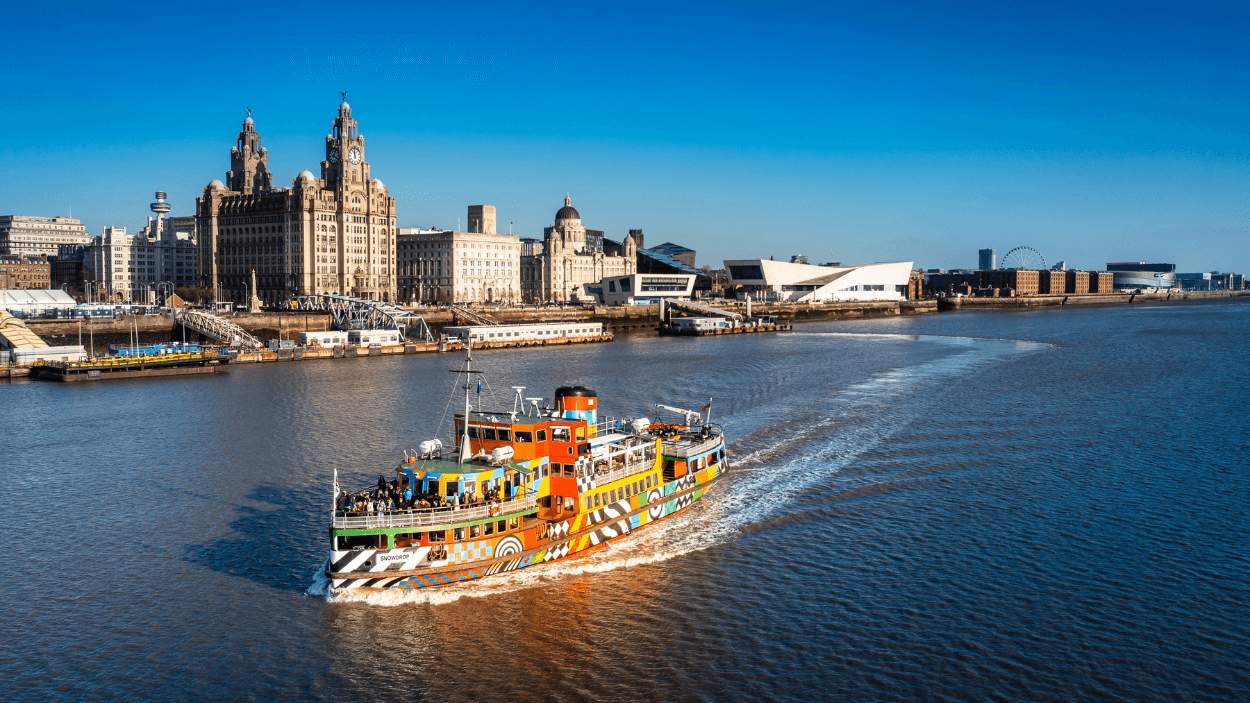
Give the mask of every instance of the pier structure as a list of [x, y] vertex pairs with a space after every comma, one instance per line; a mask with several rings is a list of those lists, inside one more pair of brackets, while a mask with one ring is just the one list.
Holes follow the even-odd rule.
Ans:
[[265, 346], [261, 341], [233, 322], [202, 310], [194, 310], [184, 307], [176, 308], [176, 321], [183, 326], [207, 337], [224, 343], [230, 347], [246, 350], [256, 350], [261, 349]]
[[[792, 328], [789, 323], [780, 321], [776, 315], [757, 316], [752, 314], [752, 300], [747, 296], [745, 313], [690, 300], [662, 300], [659, 304], [660, 324], [658, 330], [661, 335], [698, 336], [786, 331]], [[674, 309], [688, 314], [676, 318], [671, 314]]]
[[449, 310], [454, 317], [458, 317], [467, 321], [470, 325], [485, 326], [500, 325], [499, 321], [483, 313], [478, 312], [461, 305], [450, 305]]
[[430, 342], [434, 341], [434, 336], [424, 318], [411, 311], [390, 303], [334, 294], [316, 294], [296, 297], [296, 302], [300, 310], [330, 313], [337, 330], [399, 330], [404, 338]]

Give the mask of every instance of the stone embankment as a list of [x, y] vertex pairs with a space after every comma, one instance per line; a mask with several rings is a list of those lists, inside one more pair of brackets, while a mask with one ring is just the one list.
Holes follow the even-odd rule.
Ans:
[[[658, 334], [659, 312], [657, 304], [634, 306], [554, 306], [499, 308], [480, 307], [475, 309], [504, 324], [551, 322], [600, 322], [613, 334]], [[30, 328], [50, 343], [76, 343], [81, 329], [84, 346], [90, 334], [101, 351], [109, 344], [127, 344], [137, 329], [140, 343], [164, 342], [181, 338], [181, 330], [170, 315], [94, 319], [89, 323], [76, 320], [30, 321]], [[934, 313], [939, 309], [935, 300], [892, 302], [852, 302], [813, 304], [752, 304], [752, 315], [774, 315], [784, 322], [826, 321]], [[296, 339], [300, 332], [333, 329], [331, 316], [318, 312], [270, 312], [257, 314], [241, 314], [230, 317], [232, 321], [259, 338]], [[451, 310], [440, 308], [416, 310], [436, 333], [444, 326], [470, 323], [458, 318]], [[746, 314], [745, 303], [733, 301], [718, 301], [718, 307]], [[188, 342], [196, 338], [192, 335], [187, 335]]]
[[1073, 295], [1037, 295], [1010, 297], [976, 297], [942, 298], [937, 300], [938, 308], [943, 311], [970, 310], [1003, 310], [1060, 307], [1074, 305], [1104, 305], [1175, 302], [1234, 298], [1250, 296], [1250, 291], [1161, 291], [1153, 293], [1128, 293]]

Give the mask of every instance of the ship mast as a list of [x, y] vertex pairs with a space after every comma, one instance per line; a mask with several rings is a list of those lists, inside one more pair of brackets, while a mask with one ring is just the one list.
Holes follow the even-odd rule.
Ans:
[[469, 424], [471, 408], [470, 401], [471, 378], [474, 372], [472, 369], [471, 336], [466, 339], [466, 357], [464, 370], [465, 376], [465, 381], [463, 385], [464, 393], [464, 418], [459, 457], [460, 464], [466, 463], [472, 455], [469, 440]]

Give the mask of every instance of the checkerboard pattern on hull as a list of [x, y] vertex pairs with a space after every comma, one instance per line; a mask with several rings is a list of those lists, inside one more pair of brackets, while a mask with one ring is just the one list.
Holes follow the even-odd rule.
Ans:
[[[683, 423], [613, 420], [599, 421], [596, 392], [578, 385], [557, 388], [555, 406], [526, 408], [519, 393], [512, 412], [472, 410], [467, 380], [465, 410], [453, 419], [459, 433], [454, 452], [443, 452], [441, 442], [423, 441], [419, 452], [406, 452], [393, 481], [379, 475], [375, 488], [350, 493], [340, 489], [336, 475], [330, 535], [332, 546], [326, 571], [333, 589], [421, 589], [448, 586], [563, 559], [595, 550], [691, 506], [722, 473], [726, 465], [724, 433], [701, 413], [659, 404], [656, 408], [681, 416]], [[466, 380], [473, 372], [466, 358]]]
[[[431, 573], [387, 577], [384, 570], [375, 577], [351, 579], [336, 579], [332, 582], [335, 589], [369, 588], [374, 589], [397, 588], [407, 590], [421, 589], [461, 583], [559, 560], [627, 535], [635, 530], [676, 513], [692, 504], [720, 474], [719, 467], [710, 467], [703, 482], [693, 475], [660, 486], [648, 493], [639, 507], [631, 508], [629, 500], [622, 500], [578, 517], [578, 525], [574, 526], [567, 521], [551, 524], [550, 532], [553, 542], [538, 548], [523, 551], [523, 542], [512, 534], [494, 541], [483, 540], [457, 545], [453, 553], [468, 559], [476, 555], [482, 563], [464, 567], [439, 570], [432, 564]], [[428, 548], [423, 547], [413, 552], [428, 553]], [[450, 559], [437, 564], [449, 565], [454, 561]], [[348, 551], [349, 556], [361, 553]], [[361, 558], [355, 555], [353, 563]], [[576, 527], [584, 528], [579, 534]]]

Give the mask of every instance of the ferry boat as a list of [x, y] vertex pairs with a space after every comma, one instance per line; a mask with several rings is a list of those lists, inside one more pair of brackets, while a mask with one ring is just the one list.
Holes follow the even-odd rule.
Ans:
[[696, 411], [657, 404], [658, 409], [679, 418], [671, 422], [601, 418], [597, 392], [581, 386], [558, 387], [551, 402], [523, 396], [524, 387], [516, 387], [511, 409], [473, 407], [471, 389], [480, 400], [482, 387], [468, 350], [464, 369], [464, 408], [454, 416], [454, 448], [445, 453], [442, 440], [428, 440], [403, 455], [389, 478], [381, 474], [376, 484], [352, 493], [341, 488], [336, 470], [326, 574], [332, 594], [355, 589], [421, 589], [450, 586], [590, 553], [687, 508], [699, 500], [727, 468], [725, 439], [721, 428], [710, 422], [711, 402]]

